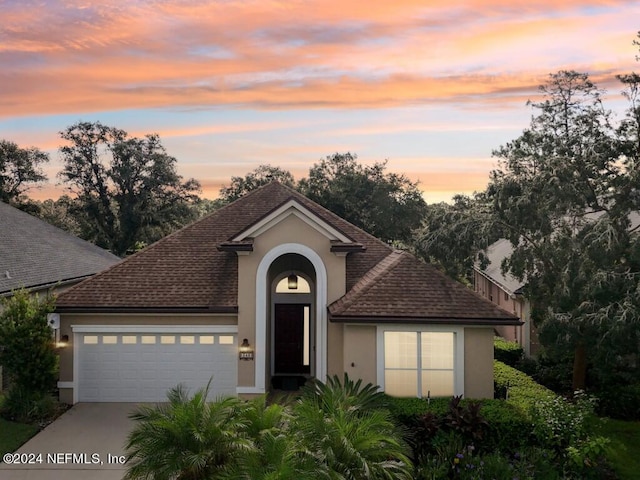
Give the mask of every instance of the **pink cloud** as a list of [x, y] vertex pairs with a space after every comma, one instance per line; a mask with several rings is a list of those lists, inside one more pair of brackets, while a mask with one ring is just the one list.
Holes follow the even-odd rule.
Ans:
[[[554, 2], [461, 1], [343, 2], [332, 0], [313, 2], [254, 1], [217, 3], [192, 1], [149, 3], [113, 1], [108, 4], [67, 1], [44, 11], [13, 2], [5, 12], [0, 57], [10, 67], [0, 74], [4, 94], [0, 99], [0, 116], [180, 106], [235, 105], [263, 108], [381, 107], [439, 101], [478, 104], [478, 98], [499, 103], [521, 101], [553, 67], [562, 53], [547, 43], [561, 35], [574, 45], [565, 51], [574, 56], [576, 40], [586, 35], [611, 41], [616, 52], [629, 50], [633, 32], [622, 35], [617, 27], [638, 6], [616, 1], [565, 1], [560, 7]], [[634, 65], [632, 52], [623, 65], [620, 58], [605, 60], [608, 50], [598, 50], [591, 66], [602, 72], [615, 73]], [[603, 7], [608, 13], [594, 17], [580, 13], [590, 7]], [[561, 65], [570, 68], [575, 58]], [[551, 18], [545, 16], [550, 10], [557, 14]]]

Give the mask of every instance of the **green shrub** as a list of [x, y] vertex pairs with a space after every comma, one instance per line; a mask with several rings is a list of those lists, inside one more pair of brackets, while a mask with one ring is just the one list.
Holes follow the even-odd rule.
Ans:
[[454, 436], [444, 436], [438, 439], [439, 445], [436, 454], [429, 455], [416, 469], [416, 476], [418, 480], [428, 479], [485, 480], [489, 479], [498, 480], [559, 480], [563, 478], [581, 478], [562, 476], [562, 468], [556, 464], [553, 452], [535, 447], [527, 447], [517, 452], [509, 453], [498, 451], [487, 453], [480, 452], [475, 447], [463, 444]]
[[524, 356], [524, 349], [516, 342], [511, 342], [506, 340], [501, 337], [494, 337], [494, 359], [502, 362], [508, 365], [515, 367]]
[[545, 399], [552, 400], [557, 397], [552, 391], [537, 383], [530, 377], [524, 373], [516, 369], [496, 360], [494, 363], [494, 382], [497, 389], [503, 388], [506, 389], [509, 402], [521, 408], [523, 414], [527, 414], [533, 404]]
[[606, 478], [606, 474], [610, 472], [607, 458], [610, 448], [610, 439], [600, 436], [588, 437], [566, 448], [566, 456], [569, 461], [566, 465], [567, 471], [582, 479], [599, 479]]
[[537, 376], [539, 369], [539, 364], [538, 360], [530, 357], [524, 357], [514, 366], [519, 370], [535, 379], [539, 384]]
[[55, 417], [59, 410], [60, 406], [56, 398], [51, 394], [33, 391], [24, 387], [13, 385], [5, 394], [0, 412], [5, 419], [20, 423], [44, 423]]
[[596, 399], [581, 392], [576, 392], [571, 401], [557, 395], [535, 382], [525, 374], [496, 360], [494, 364], [494, 378], [496, 385], [508, 388], [508, 402], [518, 408], [524, 418], [528, 418], [531, 422], [535, 439], [534, 443], [554, 452], [557, 470], [562, 470], [566, 478], [605, 478], [608, 471], [606, 458], [608, 444], [607, 440], [596, 435], [597, 418], [594, 413]]
[[439, 398], [428, 400], [414, 397], [404, 398], [386, 396], [386, 406], [394, 417], [403, 425], [410, 426], [414, 422], [417, 417], [426, 413], [431, 413], [440, 417], [445, 415], [448, 412], [449, 398]]
[[2, 299], [2, 305], [4, 309], [0, 315], [0, 343], [3, 347], [0, 351], [0, 363], [3, 367], [4, 373], [9, 375], [11, 379], [11, 384], [22, 391], [26, 390], [42, 396], [51, 392], [55, 386], [57, 375], [56, 367], [57, 361], [52, 337], [52, 333], [47, 321], [47, 314], [53, 310], [53, 301], [49, 297], [41, 301], [36, 297], [32, 296], [25, 290], [18, 290], [10, 299]]
[[[532, 423], [528, 416], [523, 414], [522, 409], [511, 403], [501, 400], [484, 399], [479, 402], [480, 408], [478, 415], [472, 415], [468, 410], [476, 401], [463, 399], [456, 410], [457, 414], [452, 416], [468, 423], [458, 429], [446, 419], [452, 417], [451, 400], [439, 399], [428, 402], [424, 399], [412, 398], [396, 398], [388, 397], [389, 408], [398, 422], [404, 425], [407, 431], [407, 440], [412, 445], [414, 459], [424, 458], [435, 449], [434, 440], [450, 433], [456, 434], [463, 442], [476, 444], [477, 448], [485, 452], [496, 450], [507, 452], [514, 452], [528, 445], [534, 440]], [[475, 426], [472, 431], [467, 431], [471, 425], [466, 420], [472, 421]], [[472, 438], [479, 432], [483, 435], [481, 440]]]
[[[327, 379], [326, 383], [315, 381], [303, 387], [300, 397], [293, 406], [292, 430], [299, 435], [296, 441], [308, 452], [313, 450], [315, 459], [321, 459], [321, 466], [329, 472], [328, 478], [407, 479], [412, 478], [412, 466], [408, 456], [409, 449], [404, 441], [403, 432], [386, 406], [387, 396], [378, 392], [378, 388], [372, 384], [363, 385], [361, 380], [353, 382], [345, 372], [343, 377], [334, 376]], [[273, 476], [268, 478], [286, 478]]]
[[562, 397], [556, 397], [552, 399], [542, 399], [532, 405], [530, 411], [534, 424], [534, 432], [539, 441], [544, 447], [557, 449], [560, 453], [570, 446], [575, 445], [587, 438], [592, 430], [592, 420], [594, 416], [595, 399], [581, 392], [576, 392], [573, 403]]
[[538, 383], [558, 393], [568, 394], [572, 393], [573, 352], [556, 353], [552, 354], [546, 351], [542, 351], [538, 356], [535, 370], [532, 374]]
[[524, 448], [533, 443], [533, 423], [527, 416], [522, 414], [522, 410], [518, 407], [504, 400], [497, 400], [483, 400], [482, 403], [481, 413], [488, 424], [488, 432], [483, 442], [483, 449], [486, 451], [498, 450], [502, 452], [509, 452], [514, 453], [519, 450]]
[[264, 396], [251, 402], [245, 402], [235, 397], [220, 397], [213, 401], [207, 401], [209, 385], [192, 395], [180, 385], [168, 393], [169, 402], [155, 405], [141, 405], [130, 417], [136, 422], [127, 442], [127, 479], [171, 478], [236, 480], [241, 479], [264, 480], [308, 480], [336, 478], [383, 480], [411, 480], [413, 471], [400, 430], [387, 410], [379, 407], [383, 399], [374, 385], [351, 381], [346, 374], [343, 379], [333, 376], [325, 383], [315, 382], [305, 387], [299, 398], [287, 405], [269, 403]]
[[481, 412], [482, 405], [480, 401], [474, 400], [463, 402], [461, 396], [451, 398], [449, 405], [449, 409], [443, 420], [443, 424], [445, 428], [459, 434], [464, 440], [468, 444], [478, 445], [485, 437], [488, 429], [488, 425]]

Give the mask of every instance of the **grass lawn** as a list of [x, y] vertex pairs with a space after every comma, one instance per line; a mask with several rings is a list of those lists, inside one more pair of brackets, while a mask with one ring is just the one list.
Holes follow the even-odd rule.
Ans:
[[640, 422], [636, 422], [608, 419], [603, 427], [603, 435], [609, 437], [612, 441], [613, 452], [610, 456], [610, 459], [621, 480], [640, 479]]
[[37, 433], [39, 429], [38, 426], [10, 422], [0, 418], [0, 456], [8, 452], [13, 452], [30, 438]]

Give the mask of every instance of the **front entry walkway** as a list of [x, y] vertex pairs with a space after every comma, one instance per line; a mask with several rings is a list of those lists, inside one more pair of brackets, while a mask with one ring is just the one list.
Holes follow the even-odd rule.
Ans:
[[124, 447], [128, 435], [134, 424], [128, 417], [137, 404], [127, 403], [80, 403], [75, 405], [55, 421], [21, 447], [15, 454], [22, 454], [18, 460], [33, 462], [26, 464], [13, 463], [13, 464], [0, 463], [0, 480], [121, 480], [127, 468], [122, 462], [125, 454]]

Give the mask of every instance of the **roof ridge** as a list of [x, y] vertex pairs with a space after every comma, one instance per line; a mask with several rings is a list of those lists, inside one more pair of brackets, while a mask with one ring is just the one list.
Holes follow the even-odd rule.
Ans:
[[93, 278], [100, 278], [129, 260], [145, 254], [150, 250], [155, 248], [159, 245], [163, 244], [182, 232], [187, 229], [193, 228], [206, 220], [219, 214], [237, 202], [248, 197], [274, 183], [281, 184], [275, 180], [271, 182], [261, 186], [230, 202], [194, 221], [165, 236], [140, 250], [132, 254], [121, 259], [121, 261], [94, 275], [80, 282], [69, 289], [64, 291], [59, 295], [63, 295], [90, 280]]
[[336, 308], [343, 306], [347, 308], [357, 300], [357, 298], [364, 294], [382, 277], [396, 266], [403, 257], [406, 252], [395, 249], [385, 257], [360, 278], [347, 293], [330, 306]]

